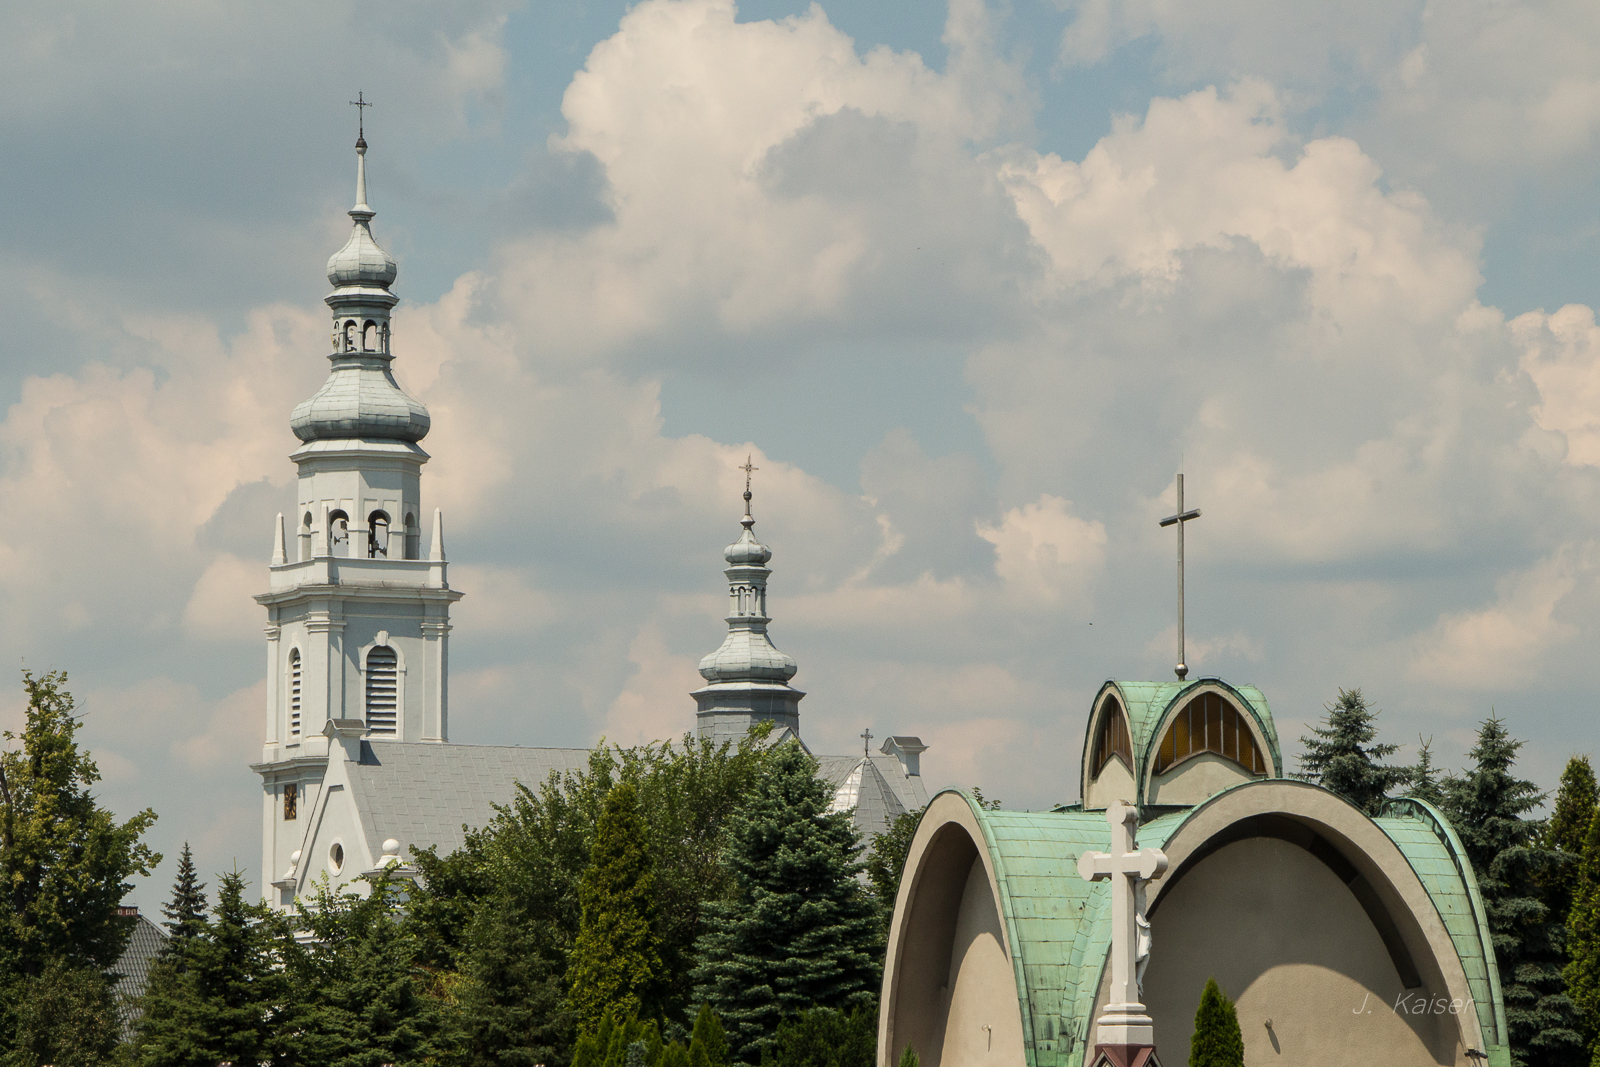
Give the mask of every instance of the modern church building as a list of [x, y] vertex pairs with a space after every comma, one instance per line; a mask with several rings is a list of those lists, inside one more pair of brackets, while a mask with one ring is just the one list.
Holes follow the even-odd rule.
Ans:
[[[268, 592], [255, 598], [268, 610], [266, 730], [261, 762], [252, 765], [263, 785], [262, 868], [268, 899], [285, 908], [326, 876], [332, 886], [364, 891], [363, 875], [404, 863], [412, 848], [434, 846], [444, 855], [463, 843], [463, 826], [482, 827], [522, 783], [535, 789], [554, 772], [583, 769], [590, 750], [452, 744], [449, 740], [449, 641], [451, 608], [464, 594], [449, 585], [441, 512], [424, 510], [421, 471], [429, 457], [420, 445], [431, 425], [426, 407], [400, 389], [392, 372], [391, 320], [397, 264], [372, 236], [363, 136], [357, 142], [357, 186], [351, 237], [327, 263], [332, 319], [330, 375], [319, 391], [295, 408], [289, 425], [301, 445], [291, 456], [298, 469], [298, 501], [290, 519], [276, 517]], [[741, 535], [725, 552], [730, 600], [727, 640], [699, 666], [705, 684], [694, 692], [697, 735], [719, 741], [741, 739], [755, 723], [771, 721], [774, 739], [801, 738], [795, 661], [774, 647], [767, 633], [767, 582], [772, 551], [754, 537], [748, 482]], [[852, 810], [864, 836], [881, 831], [898, 815], [926, 804], [917, 737], [890, 737], [878, 754], [818, 758], [821, 774], [834, 788], [836, 810]]]
[[1375, 819], [1320, 786], [1286, 778], [1271, 711], [1259, 690], [1206, 677], [1188, 682], [1105, 682], [1091, 706], [1081, 759], [1081, 804], [1040, 813], [987, 810], [962, 792], [936, 795], [912, 843], [897, 902], [883, 987], [878, 1063], [892, 1067], [909, 1044], [925, 1067], [1092, 1067], [1110, 982], [1111, 886], [1080, 875], [1079, 856], [1109, 848], [1106, 806], [1121, 800], [1139, 812], [1138, 844], [1164, 850], [1169, 866], [1144, 890], [1148, 927], [1142, 953], [1142, 1001], [1154, 1023], [1156, 1053], [1167, 1065], [1186, 1063], [1199, 997], [1211, 976], [1236, 1001], [1248, 1065], [1340, 1067], [1509, 1066], [1505, 1017], [1488, 924], [1473, 873], [1454, 831], [1436, 809], [1416, 800], [1395, 800]]

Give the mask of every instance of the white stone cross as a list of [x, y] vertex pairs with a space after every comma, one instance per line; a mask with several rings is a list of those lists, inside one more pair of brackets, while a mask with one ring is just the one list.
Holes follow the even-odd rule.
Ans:
[[1136, 849], [1137, 810], [1122, 800], [1114, 800], [1105, 812], [1111, 833], [1111, 853], [1083, 852], [1078, 859], [1079, 874], [1089, 881], [1112, 880], [1111, 983], [1105, 1008], [1097, 1022], [1097, 1044], [1153, 1046], [1153, 1023], [1141, 1001], [1138, 982], [1139, 932], [1143, 884], [1165, 873], [1168, 865], [1167, 855], [1155, 848]]

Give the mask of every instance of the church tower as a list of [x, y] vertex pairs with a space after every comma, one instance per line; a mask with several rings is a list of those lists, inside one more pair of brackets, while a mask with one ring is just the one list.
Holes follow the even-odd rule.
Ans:
[[719, 743], [729, 741], [737, 744], [757, 722], [774, 722], [773, 742], [799, 736], [798, 704], [805, 694], [787, 683], [798, 672], [794, 659], [776, 649], [769, 638], [766, 596], [772, 551], [754, 537], [749, 474], [752, 469], [747, 460], [743, 533], [725, 552], [730, 600], [729, 631], [721, 647], [700, 661], [699, 671], [708, 684], [692, 693], [697, 703], [697, 734]]
[[436, 744], [448, 741], [447, 656], [450, 605], [462, 596], [447, 585], [441, 515], [434, 510], [429, 540], [422, 533], [421, 467], [429, 458], [419, 445], [431, 426], [427, 408], [401, 390], [393, 375], [390, 314], [399, 299], [389, 290], [397, 274], [396, 262], [372, 237], [363, 136], [356, 142], [357, 180], [352, 233], [327, 263], [332, 321], [330, 376], [317, 392], [294, 409], [289, 425], [301, 444], [291, 457], [298, 468], [298, 502], [290, 522], [277, 515], [268, 592], [255, 598], [268, 610], [266, 739], [261, 763], [252, 766], [264, 779], [263, 880], [282, 871], [323, 816], [329, 760], [359, 759], [363, 739]]

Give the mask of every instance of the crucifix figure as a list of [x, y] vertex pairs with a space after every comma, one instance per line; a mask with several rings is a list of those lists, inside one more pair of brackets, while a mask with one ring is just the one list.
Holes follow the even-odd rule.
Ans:
[[1168, 860], [1162, 850], [1136, 847], [1137, 809], [1118, 799], [1107, 808], [1106, 817], [1110, 828], [1111, 852], [1083, 852], [1078, 861], [1079, 875], [1089, 881], [1111, 880], [1111, 978], [1107, 1002], [1096, 1024], [1096, 1067], [1107, 1063], [1123, 1067], [1160, 1067], [1154, 1055], [1153, 1022], [1142, 1003], [1141, 978], [1150, 947], [1149, 925], [1143, 913], [1144, 884], [1166, 872]]
[[358, 106], [358, 139], [364, 141], [364, 109], [374, 105], [370, 102], [364, 101], [364, 94], [358, 91], [358, 100], [349, 102], [351, 106]]
[[1184, 474], [1178, 473], [1176, 484], [1177, 510], [1175, 514], [1159, 521], [1161, 528], [1177, 524], [1177, 613], [1178, 635], [1178, 659], [1175, 672], [1180, 681], [1185, 679], [1188, 669], [1185, 660], [1185, 599], [1184, 592], [1185, 538], [1184, 527], [1186, 522], [1202, 516], [1200, 509], [1184, 510]]

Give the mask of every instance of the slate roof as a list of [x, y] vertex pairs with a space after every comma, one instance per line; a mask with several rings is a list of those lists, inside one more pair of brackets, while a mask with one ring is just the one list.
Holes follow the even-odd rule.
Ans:
[[122, 1028], [124, 1040], [130, 1039], [141, 1015], [134, 1003], [145, 991], [148, 985], [150, 966], [168, 939], [167, 932], [142, 915], [138, 915], [123, 953], [111, 970], [119, 976], [114, 988], [117, 1001], [122, 1007]]
[[[509, 803], [519, 782], [534, 789], [552, 774], [586, 769], [591, 753], [589, 749], [415, 743], [363, 740], [361, 761], [348, 767], [351, 794], [372, 856], [380, 855], [383, 840], [393, 837], [401, 843], [403, 856], [413, 847], [436, 846], [441, 857], [465, 843], [465, 827], [480, 828], [494, 816], [494, 805]], [[863, 763], [866, 771], [859, 779], [856, 823], [866, 837], [883, 830], [901, 812], [922, 807], [928, 800], [920, 777], [907, 777], [895, 756], [876, 755], [871, 757], [819, 756], [819, 776], [838, 790]]]

